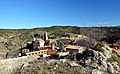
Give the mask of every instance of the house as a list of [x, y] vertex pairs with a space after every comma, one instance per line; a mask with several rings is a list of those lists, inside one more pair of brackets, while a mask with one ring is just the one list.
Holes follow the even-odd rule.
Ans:
[[48, 56], [47, 52], [49, 51], [47, 50], [38, 50], [40, 51], [29, 52], [25, 54], [28, 56], [40, 56], [47, 57]]
[[33, 41], [32, 42], [33, 49], [35, 49], [39, 47], [43, 47], [45, 43], [45, 41], [41, 38], [37, 38]]
[[43, 35], [39, 34], [34, 34], [33, 37], [36, 38], [43, 38]]
[[61, 38], [70, 38], [72, 36], [69, 34], [63, 34]]
[[120, 45], [118, 44], [107, 44], [108, 46], [112, 48], [112, 49], [118, 53], [120, 53]]
[[82, 47], [74, 45], [67, 45], [65, 49], [65, 51], [69, 52], [70, 54], [77, 53], [82, 53], [85, 49]]

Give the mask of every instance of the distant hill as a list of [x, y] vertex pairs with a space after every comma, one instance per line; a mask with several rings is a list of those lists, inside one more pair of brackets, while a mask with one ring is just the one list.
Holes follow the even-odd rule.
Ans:
[[120, 36], [120, 28], [119, 30], [120, 26], [116, 27], [84, 27], [70, 26], [52, 26], [50, 27], [43, 27], [39, 28], [27, 29], [0, 29], [0, 36], [10, 34], [10, 35], [15, 34], [22, 34], [20, 33], [26, 34], [30, 34], [31, 32], [31, 34], [35, 33], [39, 33], [43, 34], [45, 31], [49, 33], [49, 34], [60, 35], [62, 33], [67, 33], [78, 34], [82, 34], [88, 36], [88, 37], [99, 38], [106, 36]]
[[116, 28], [120, 28], [120, 26], [116, 26]]
[[27, 29], [0, 29], [0, 37], [4, 37], [6, 36], [8, 37], [13, 36], [13, 41], [12, 39], [13, 44], [17, 44], [18, 47], [18, 45], [20, 46], [22, 41], [23, 45], [25, 43], [32, 40], [32, 35], [36, 33], [43, 34], [44, 32], [48, 32], [49, 35], [52, 35], [59, 36], [63, 33], [79, 34], [80, 34], [93, 38], [97, 40], [101, 40], [103, 38], [110, 36], [120, 36], [120, 29], [115, 27], [85, 27], [69, 26], [52, 26], [50, 27], [43, 27], [39, 28]]

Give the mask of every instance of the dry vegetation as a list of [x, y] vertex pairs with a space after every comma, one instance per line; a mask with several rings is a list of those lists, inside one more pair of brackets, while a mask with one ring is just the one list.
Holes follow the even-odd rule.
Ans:
[[[26, 46], [25, 44], [29, 41], [32, 41], [32, 35], [36, 33], [41, 34], [43, 34], [46, 30], [48, 33], [48, 35], [53, 35], [57, 37], [59, 37], [64, 33], [68, 33], [75, 36], [80, 34], [88, 37], [88, 39], [84, 39], [79, 42], [80, 46], [82, 45], [87, 48], [91, 48], [94, 50], [89, 50], [86, 52], [85, 52], [82, 54], [80, 54], [85, 56], [82, 56], [82, 62], [85, 66], [86, 63], [86, 67], [82, 66], [78, 66], [76, 67], [70, 66], [68, 62], [66, 62], [64, 63], [59, 61], [50, 63], [49, 62], [49, 65], [47, 61], [39, 60], [31, 62], [30, 61], [28, 66], [24, 66], [24, 63], [21, 67], [15, 68], [18, 70], [16, 70], [11, 74], [49, 74], [47, 73], [54, 74], [81, 74], [85, 71], [86, 71], [85, 73], [89, 74], [91, 71], [91, 69], [95, 68], [92, 62], [94, 62], [98, 68], [98, 66], [96, 60], [99, 60], [99, 57], [105, 56], [101, 54], [104, 53], [104, 50], [101, 48], [104, 47], [103, 43], [98, 43], [96, 46], [96, 40], [101, 41], [105, 41], [109, 43], [111, 43], [110, 40], [112, 40], [112, 43], [119, 43], [120, 39], [120, 30], [119, 28], [111, 27], [103, 27], [99, 28], [95, 27], [91, 28], [78, 27], [74, 26], [53, 26], [51, 27], [38, 28], [30, 29], [19, 29], [13, 30], [7, 29], [0, 29], [0, 38], [1, 36], [0, 43], [0, 55], [2, 58], [6, 56], [5, 54], [8, 52], [9, 53], [8, 56], [10, 57], [14, 57], [18, 55], [18, 49], [19, 49]], [[117, 53], [113, 51], [113, 53], [112, 55], [107, 61], [102, 59], [103, 63], [109, 62], [112, 63], [117, 62], [119, 65], [120, 67], [120, 55]], [[63, 43], [68, 43], [69, 41], [69, 40], [67, 41], [63, 40]], [[94, 56], [99, 54], [101, 56], [95, 57], [97, 56]], [[101, 68], [100, 70], [102, 69], [101, 64], [99, 67]], [[91, 67], [90, 68], [90, 63], [93, 66]], [[89, 51], [91, 53], [86, 53]], [[11, 37], [12, 35], [12, 38], [8, 38]], [[81, 61], [80, 59], [79, 63]], [[6, 38], [7, 40], [4, 39]], [[84, 71], [83, 68], [85, 69]], [[107, 70], [106, 68], [105, 71]], [[116, 38], [117, 36], [117, 40]], [[62, 47], [61, 49], [63, 49]]]
[[45, 61], [39, 60], [35, 61], [28, 63], [31, 64], [26, 67], [23, 66], [23, 68], [19, 69], [12, 73], [13, 74], [74, 74], [72, 73], [77, 74], [81, 74], [82, 72], [83, 74], [82, 69], [80, 66], [76, 66], [75, 68], [75, 66], [73, 67], [68, 64], [68, 62], [64, 62], [64, 63], [60, 61], [57, 60], [57, 61], [54, 60], [53, 62], [49, 62], [44, 60]]

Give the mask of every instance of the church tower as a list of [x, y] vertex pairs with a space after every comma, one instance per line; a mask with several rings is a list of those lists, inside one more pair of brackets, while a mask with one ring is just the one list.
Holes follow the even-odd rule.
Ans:
[[48, 40], [48, 36], [46, 31], [44, 34], [44, 39], [45, 41]]

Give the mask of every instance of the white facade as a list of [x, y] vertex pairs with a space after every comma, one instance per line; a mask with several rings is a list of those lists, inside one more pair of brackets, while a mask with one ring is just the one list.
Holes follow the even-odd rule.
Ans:
[[45, 41], [39, 41], [40, 45], [40, 47], [43, 47], [45, 43]]

